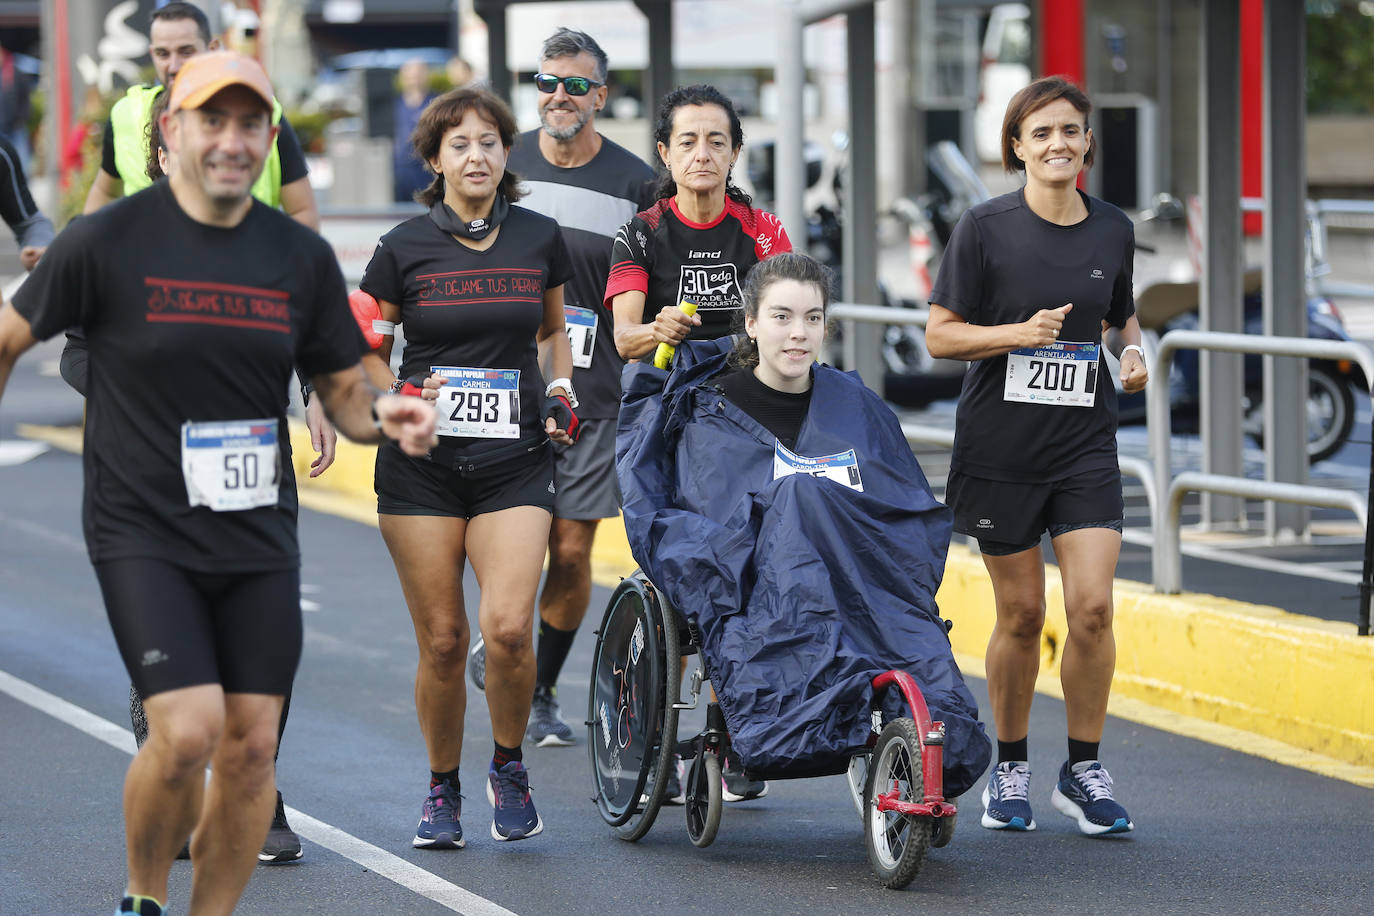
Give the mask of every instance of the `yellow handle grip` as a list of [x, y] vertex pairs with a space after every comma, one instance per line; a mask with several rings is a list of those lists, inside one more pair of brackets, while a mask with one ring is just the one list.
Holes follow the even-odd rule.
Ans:
[[[656, 368], [667, 369], [675, 352], [675, 346], [667, 343], [659, 343], [655, 352], [653, 363]], [[695, 314], [698, 308], [698, 304], [684, 300], [679, 303], [680, 310], [689, 317]]]

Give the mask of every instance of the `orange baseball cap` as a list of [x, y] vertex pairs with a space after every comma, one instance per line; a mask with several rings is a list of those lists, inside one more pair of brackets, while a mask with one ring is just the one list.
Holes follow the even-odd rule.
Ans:
[[170, 112], [198, 108], [223, 89], [233, 85], [242, 85], [255, 93], [269, 110], [273, 108], [273, 90], [267, 76], [259, 63], [252, 58], [232, 50], [217, 50], [202, 53], [189, 58], [181, 67], [174, 81], [168, 108]]

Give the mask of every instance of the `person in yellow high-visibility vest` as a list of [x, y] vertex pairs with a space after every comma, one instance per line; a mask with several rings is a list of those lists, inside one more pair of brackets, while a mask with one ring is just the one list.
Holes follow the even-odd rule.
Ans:
[[[155, 98], [172, 82], [184, 61], [195, 55], [220, 46], [218, 40], [212, 37], [207, 17], [197, 5], [177, 0], [152, 12], [148, 47], [159, 82], [153, 86], [133, 86], [114, 104], [103, 135], [102, 163], [88, 195], [83, 212], [89, 214], [111, 202], [151, 185], [146, 173], [149, 115]], [[276, 102], [271, 117], [280, 129], [261, 176], [252, 189], [253, 196], [318, 232], [319, 217], [300, 142]]]

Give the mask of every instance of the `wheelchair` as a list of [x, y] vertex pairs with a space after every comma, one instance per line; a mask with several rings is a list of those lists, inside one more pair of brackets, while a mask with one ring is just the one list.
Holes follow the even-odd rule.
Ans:
[[[706, 728], [688, 740], [677, 740], [679, 711], [696, 709], [705, 676], [698, 632], [639, 571], [615, 588], [596, 634], [587, 725], [589, 754], [599, 815], [620, 839], [633, 842], [648, 834], [661, 808], [675, 753], [691, 763], [683, 784], [688, 838], [698, 847], [707, 847], [716, 839], [722, 808], [722, 756], [729, 740], [722, 712], [715, 701], [706, 706]], [[866, 746], [852, 754], [846, 779], [855, 808], [862, 819], [869, 863], [883, 885], [895, 889], [907, 886], [920, 871], [929, 848], [945, 846], [953, 837], [958, 808], [943, 796], [943, 722], [932, 721], [919, 687], [907, 672], [889, 670], [875, 677], [872, 731]], [[880, 703], [886, 687], [898, 690], [911, 714], [885, 722]], [[680, 657], [696, 655], [698, 663], [690, 678], [691, 702], [681, 699]]]

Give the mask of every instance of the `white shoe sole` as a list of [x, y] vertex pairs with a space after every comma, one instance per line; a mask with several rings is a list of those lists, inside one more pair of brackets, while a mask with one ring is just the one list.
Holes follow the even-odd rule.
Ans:
[[498, 833], [494, 820], [491, 827], [491, 835], [494, 840], [499, 841], [516, 841], [531, 838], [543, 832], [543, 826], [542, 819], [537, 814], [537, 822], [534, 828], [528, 833], [520, 833], [509, 836], [503, 836]]
[[413, 848], [428, 849], [447, 849], [452, 848], [461, 849], [465, 847], [465, 839], [461, 838], [455, 841], [451, 839], [447, 840], [439, 839], [427, 840], [416, 836], [412, 842]]
[[760, 799], [765, 797], [768, 793], [768, 786], [765, 781], [762, 791], [755, 795], [738, 795], [730, 791], [722, 779], [722, 800], [731, 803], [735, 803]]
[[984, 809], [980, 822], [982, 827], [995, 830], [1010, 830], [1014, 832], [1028, 832], [1036, 830], [1036, 823], [1033, 816], [1028, 825], [1018, 824], [1019, 818], [1015, 818], [1009, 822], [1004, 822], [990, 816], [988, 812], [988, 805], [991, 797], [989, 790], [985, 785], [981, 798]]
[[1133, 830], [1133, 823], [1128, 818], [1122, 827], [1120, 818], [1112, 825], [1104, 826], [1093, 823], [1087, 819], [1082, 809], [1059, 790], [1057, 786], [1052, 792], [1051, 799], [1053, 806], [1062, 814], [1076, 821], [1080, 832], [1085, 835], [1094, 836], [1112, 833], [1125, 833]]
[[567, 747], [574, 746], [576, 742], [551, 733], [536, 741], [531, 736], [527, 736], [527, 740], [531, 741], [535, 747]]

